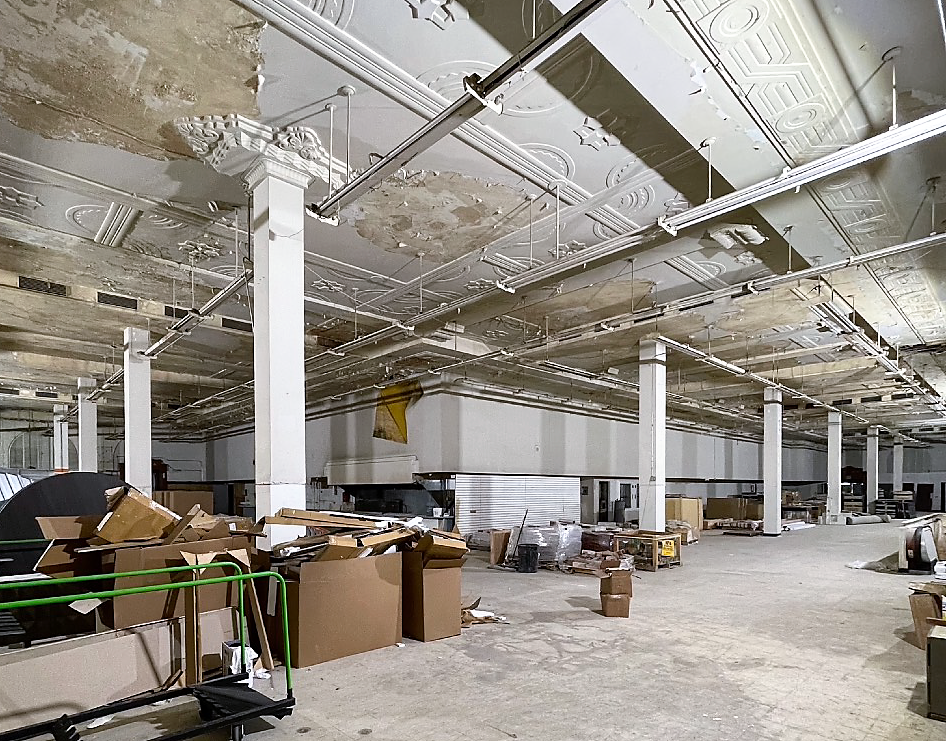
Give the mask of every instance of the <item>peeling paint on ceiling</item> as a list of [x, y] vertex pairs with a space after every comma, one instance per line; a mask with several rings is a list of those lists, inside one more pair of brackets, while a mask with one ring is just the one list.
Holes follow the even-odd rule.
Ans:
[[[390, 252], [414, 256], [420, 252], [433, 263], [446, 262], [528, 225], [529, 221], [529, 204], [526, 191], [495, 182], [456, 173], [418, 170], [390, 178], [341, 214], [355, 226], [359, 235]], [[539, 204], [534, 207], [535, 219], [539, 217]]]
[[190, 154], [171, 131], [168, 122], [179, 116], [192, 115], [199, 100], [201, 114], [238, 112], [251, 117], [258, 114], [256, 98], [257, 71], [262, 60], [258, 50], [259, 20], [226, 0], [202, 0], [199, 4], [182, 0], [35, 0], [30, 3], [6, 3], [0, 30], [0, 107], [13, 124], [46, 137], [109, 145], [158, 159]]

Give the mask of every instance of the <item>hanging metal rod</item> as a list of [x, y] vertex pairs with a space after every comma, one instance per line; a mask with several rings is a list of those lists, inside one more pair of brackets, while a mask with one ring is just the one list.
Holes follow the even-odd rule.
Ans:
[[464, 94], [387, 154], [336, 192], [317, 204], [311, 204], [306, 207], [307, 213], [320, 218], [328, 217], [381, 183], [387, 177], [406, 165], [417, 155], [425, 151], [493, 103], [489, 100], [522, 72], [532, 70], [556, 52], [577, 34], [584, 23], [610, 0], [582, 0], [519, 53], [514, 55], [484, 79], [473, 73], [464, 79]]

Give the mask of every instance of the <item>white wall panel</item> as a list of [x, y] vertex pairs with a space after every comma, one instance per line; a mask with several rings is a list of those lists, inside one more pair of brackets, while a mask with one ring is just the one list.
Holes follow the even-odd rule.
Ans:
[[458, 530], [465, 534], [479, 529], [519, 526], [528, 509], [527, 524], [546, 525], [555, 520], [580, 520], [580, 481], [575, 477], [518, 476], [510, 475], [478, 475], [458, 474], [456, 478], [455, 498]]

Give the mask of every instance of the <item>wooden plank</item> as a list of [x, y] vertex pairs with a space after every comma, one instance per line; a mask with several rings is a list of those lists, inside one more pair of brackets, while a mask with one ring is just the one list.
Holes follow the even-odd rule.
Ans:
[[366, 527], [376, 529], [380, 528], [386, 520], [381, 520], [351, 516], [332, 515], [321, 512], [295, 509], [291, 508], [282, 508], [275, 514], [279, 517], [299, 519], [314, 523], [318, 525], [334, 527]]

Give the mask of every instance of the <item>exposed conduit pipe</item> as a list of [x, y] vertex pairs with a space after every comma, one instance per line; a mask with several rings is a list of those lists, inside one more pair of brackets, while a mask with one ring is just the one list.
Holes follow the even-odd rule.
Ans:
[[[243, 273], [209, 299], [204, 305], [197, 309], [191, 309], [187, 314], [172, 325], [164, 336], [147, 348], [143, 354], [150, 358], [156, 357], [172, 346], [211, 316], [216, 309], [249, 283], [253, 276], [253, 269], [245, 269]], [[107, 391], [121, 383], [124, 375], [124, 368], [119, 368], [88, 395], [88, 401], [95, 401]], [[66, 413], [68, 418], [79, 412], [76, 404]]]
[[[671, 349], [694, 358], [714, 367], [734, 375], [743, 377], [769, 387], [775, 388], [787, 395], [814, 405], [829, 411], [837, 412], [858, 422], [869, 425], [873, 424], [869, 420], [854, 413], [834, 406], [774, 380], [765, 377], [691, 346], [663, 336], [657, 336], [657, 341], [661, 342]], [[882, 425], [876, 425], [892, 433], [896, 432]], [[921, 441], [904, 437], [909, 442], [921, 443]]]

